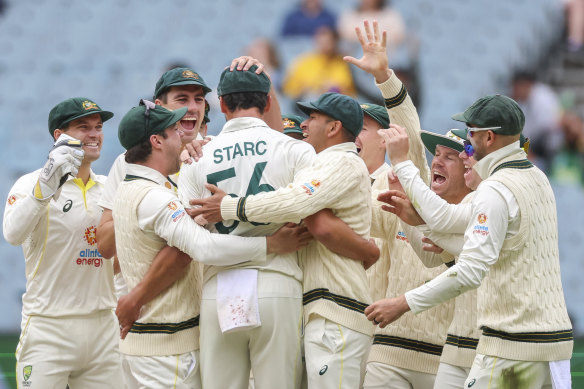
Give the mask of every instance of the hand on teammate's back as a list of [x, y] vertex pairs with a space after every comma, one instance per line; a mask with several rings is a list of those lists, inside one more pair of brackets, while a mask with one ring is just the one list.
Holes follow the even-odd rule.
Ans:
[[292, 223], [287, 223], [272, 235], [267, 237], [267, 251], [268, 253], [284, 254], [297, 251], [305, 246], [314, 239], [306, 227]]
[[62, 134], [57, 140], [49, 153], [48, 159], [40, 172], [38, 181], [33, 190], [33, 196], [39, 200], [45, 200], [51, 197], [57, 197], [59, 189], [66, 181], [69, 174], [75, 178], [84, 156], [84, 152], [82, 148], [82, 142], [66, 134]]
[[191, 164], [193, 159], [197, 163], [203, 155], [203, 146], [210, 141], [209, 137], [201, 140], [195, 139], [185, 145], [185, 149], [181, 153], [181, 162]]
[[199, 206], [199, 208], [195, 208], [187, 209], [187, 213], [199, 224], [216, 223], [222, 221], [223, 219], [221, 215], [221, 202], [226, 193], [214, 185], [210, 184], [205, 184], [205, 186], [212, 194], [212, 196], [202, 199], [194, 199], [189, 202], [191, 206]]

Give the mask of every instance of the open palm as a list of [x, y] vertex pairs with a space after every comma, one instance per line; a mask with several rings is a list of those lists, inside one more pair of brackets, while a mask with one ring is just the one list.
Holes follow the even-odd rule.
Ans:
[[387, 44], [387, 33], [385, 30], [380, 36], [378, 23], [374, 20], [373, 25], [373, 32], [367, 19], [364, 23], [365, 37], [359, 26], [355, 28], [356, 33], [363, 50], [363, 56], [359, 59], [349, 56], [345, 56], [344, 60], [375, 76], [385, 74], [388, 69]]

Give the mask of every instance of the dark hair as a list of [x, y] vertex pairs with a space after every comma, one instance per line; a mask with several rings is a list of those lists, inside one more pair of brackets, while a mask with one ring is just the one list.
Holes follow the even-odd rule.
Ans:
[[347, 142], [352, 142], [354, 143], [357, 137], [344, 127], [342, 127], [342, 131], [343, 137]]
[[228, 94], [221, 96], [224, 102], [229, 111], [233, 112], [239, 109], [259, 108], [260, 114], [263, 114], [267, 104], [268, 99], [268, 95], [264, 93], [260, 92], [237, 92]]
[[[150, 141], [150, 137], [147, 139], [136, 145], [127, 150], [125, 156], [125, 161], [129, 163], [145, 162], [151, 154], [152, 150], [152, 145]], [[166, 129], [162, 131], [151, 135], [159, 135], [166, 139], [168, 135], [166, 133]]]
[[535, 72], [528, 70], [522, 70], [514, 73], [512, 80], [513, 82], [524, 81], [535, 82], [537, 78]]

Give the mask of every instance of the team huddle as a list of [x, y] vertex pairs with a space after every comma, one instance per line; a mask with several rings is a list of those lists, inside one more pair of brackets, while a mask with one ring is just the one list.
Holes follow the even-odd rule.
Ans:
[[[346, 61], [371, 74], [383, 97], [384, 107], [330, 92], [296, 106], [307, 116], [281, 115], [274, 88], [261, 63], [250, 57], [237, 57], [223, 72], [216, 90], [226, 122], [217, 137], [207, 138], [209, 85], [191, 68], [171, 68], [156, 83], [153, 101], [142, 100], [121, 118], [117, 135], [126, 152], [116, 159], [107, 177], [94, 174], [90, 164], [99, 158], [104, 135], [103, 126], [113, 115], [88, 98], [70, 98], [50, 110], [48, 124], [54, 143], [45, 166], [18, 179], [9, 193], [3, 220], [5, 240], [24, 249], [27, 280], [16, 368], [18, 388], [266, 388], [569, 388], [573, 336], [561, 286], [555, 200], [546, 176], [526, 158], [529, 142], [521, 134], [525, 118], [516, 102], [503, 95], [484, 96], [452, 119], [466, 124], [466, 130], [451, 130], [445, 135], [424, 131], [405, 87], [388, 65], [385, 33], [366, 21], [356, 32], [363, 49], [363, 58], [345, 57]], [[426, 161], [425, 149], [433, 155], [430, 167]]]

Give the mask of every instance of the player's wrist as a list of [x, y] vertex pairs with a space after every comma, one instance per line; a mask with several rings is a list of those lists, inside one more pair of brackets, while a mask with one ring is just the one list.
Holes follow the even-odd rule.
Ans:
[[393, 73], [392, 69], [386, 68], [381, 70], [381, 69], [374, 72], [373, 75], [377, 84], [382, 84], [388, 80], [390, 80], [389, 79]]

